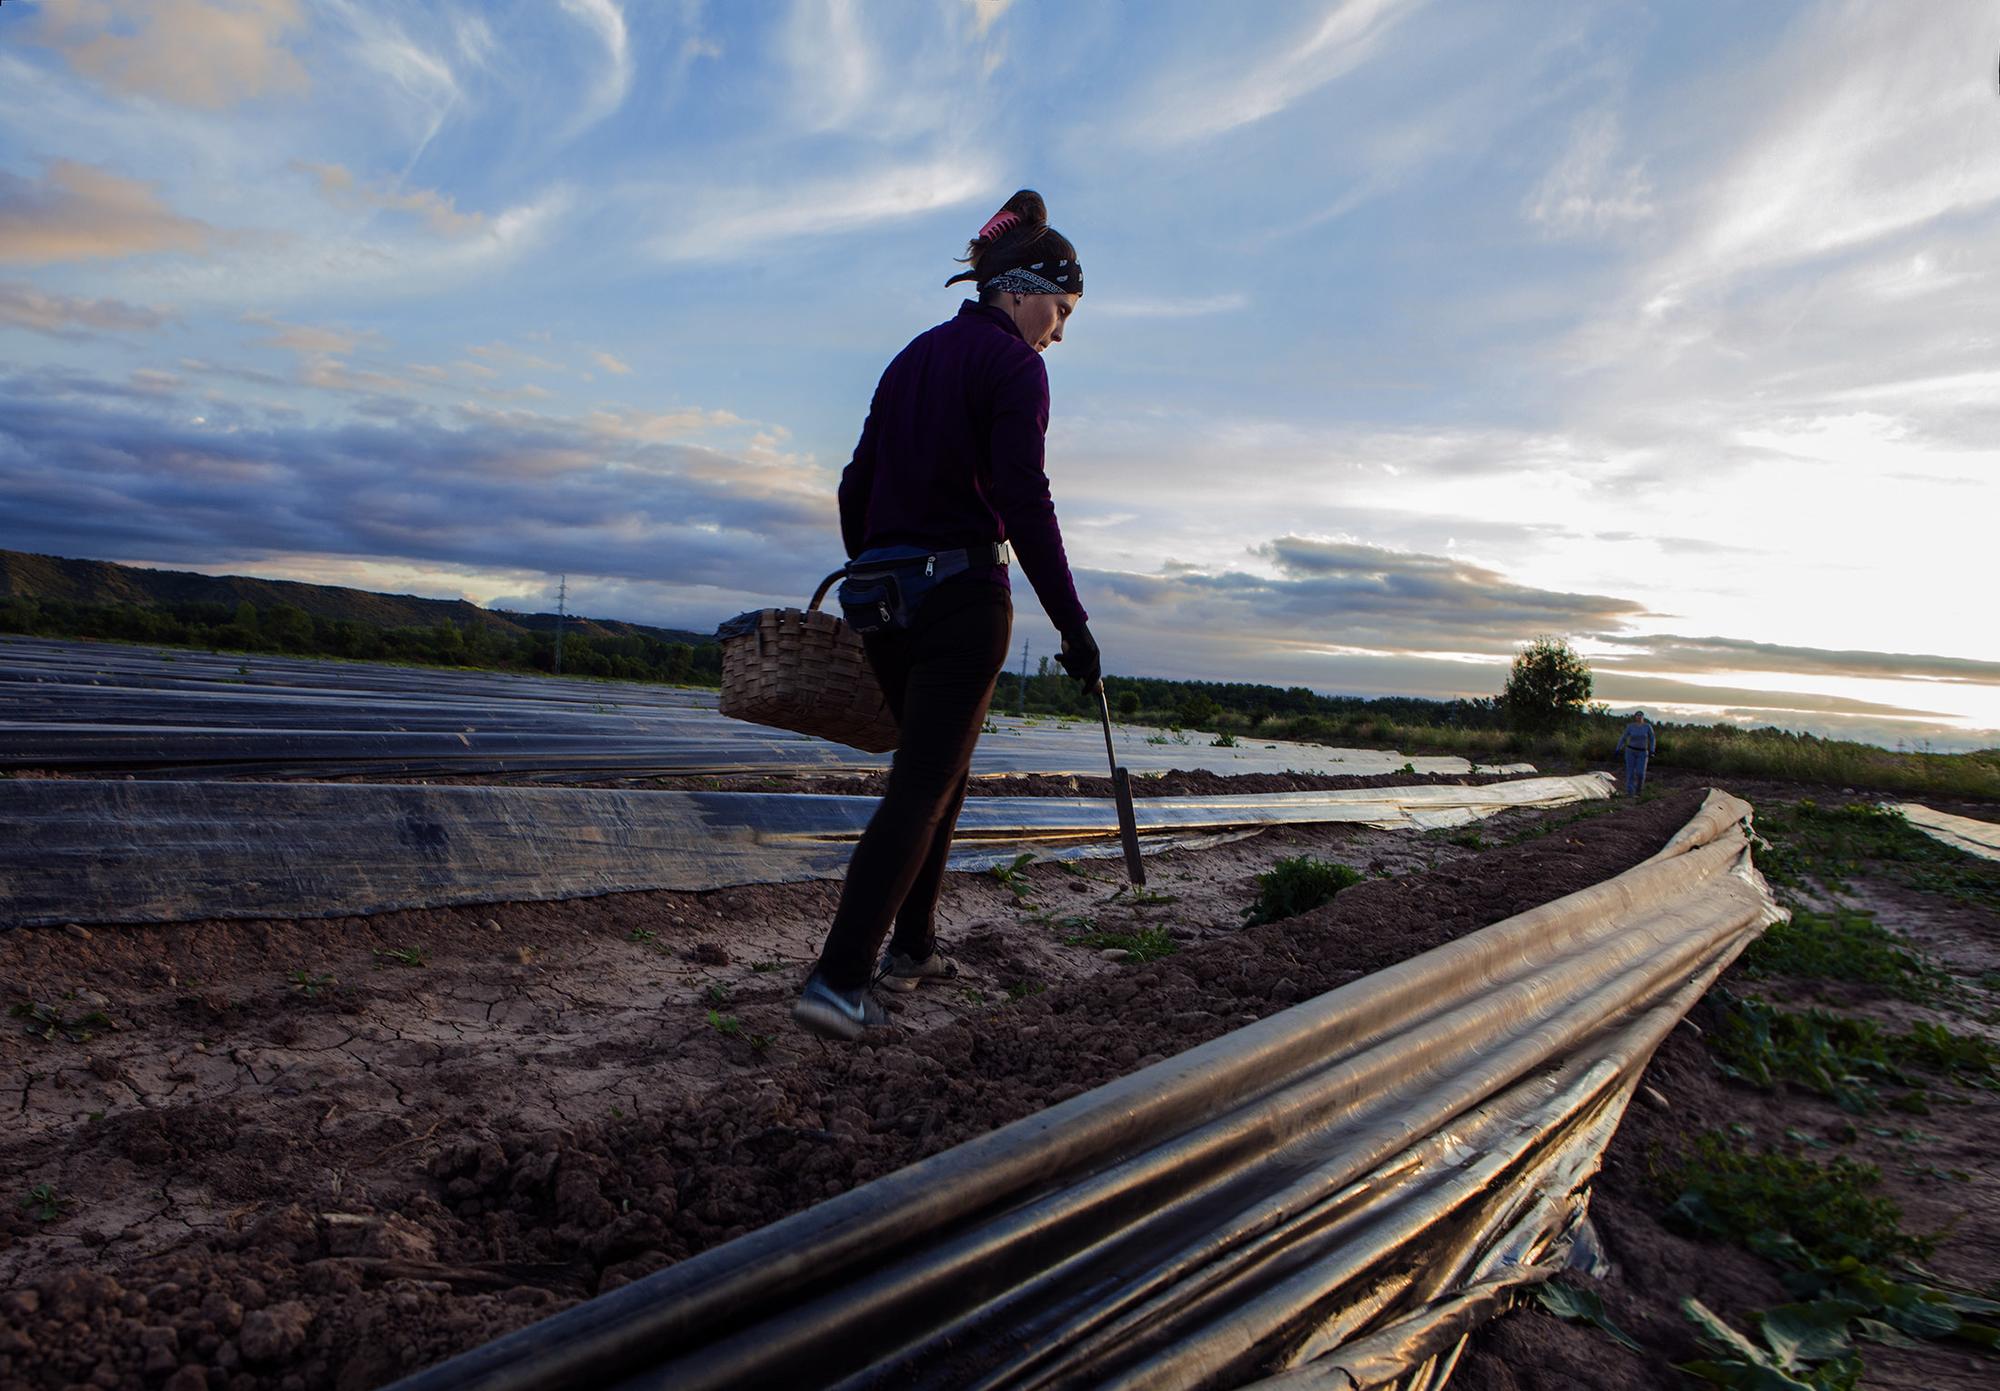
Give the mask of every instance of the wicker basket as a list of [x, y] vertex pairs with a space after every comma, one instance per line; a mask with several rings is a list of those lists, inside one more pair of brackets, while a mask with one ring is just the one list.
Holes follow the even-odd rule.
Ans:
[[836, 572], [821, 584], [805, 609], [777, 608], [743, 613], [717, 630], [722, 654], [721, 713], [726, 716], [824, 738], [874, 753], [896, 749], [901, 734], [865, 655], [861, 638], [842, 620], [819, 607], [830, 586], [845, 572]]

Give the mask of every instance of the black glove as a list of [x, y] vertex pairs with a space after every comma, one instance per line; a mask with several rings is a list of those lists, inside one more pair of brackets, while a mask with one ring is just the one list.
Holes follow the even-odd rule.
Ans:
[[1102, 672], [1099, 648], [1086, 625], [1063, 635], [1063, 644], [1057, 660], [1071, 677], [1081, 682], [1086, 693], [1093, 693], [1100, 688]]

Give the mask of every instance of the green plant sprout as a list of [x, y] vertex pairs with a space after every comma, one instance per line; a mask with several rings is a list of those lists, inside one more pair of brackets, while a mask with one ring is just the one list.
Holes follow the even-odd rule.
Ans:
[[310, 974], [302, 968], [291, 971], [287, 977], [289, 985], [307, 999], [317, 998], [321, 994], [331, 993], [338, 985], [332, 973]]
[[46, 1182], [34, 1185], [17, 1205], [26, 1211], [35, 1222], [44, 1223], [55, 1221], [76, 1205], [74, 1199], [59, 1193], [51, 1183]]
[[27, 1020], [26, 1033], [47, 1043], [65, 1040], [74, 1043], [84, 1043], [93, 1038], [97, 1029], [113, 1029], [117, 1027], [113, 1020], [101, 1010], [92, 1010], [80, 1016], [67, 1016], [58, 1007], [38, 1002], [13, 1004], [9, 1010], [10, 1016]]
[[1011, 864], [992, 866], [988, 872], [996, 881], [1011, 892], [1019, 900], [1025, 900], [1032, 894], [1033, 886], [1023, 877], [1022, 872], [1036, 857], [1031, 852], [1023, 852], [1015, 856]]

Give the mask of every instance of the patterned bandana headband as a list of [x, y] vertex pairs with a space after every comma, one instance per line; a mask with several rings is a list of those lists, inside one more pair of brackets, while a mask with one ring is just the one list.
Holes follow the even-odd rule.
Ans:
[[988, 279], [979, 282], [978, 289], [983, 294], [990, 291], [1027, 294], [1081, 294], [1082, 280], [1080, 262], [1064, 259], [1051, 261], [1045, 260], [1003, 271]]

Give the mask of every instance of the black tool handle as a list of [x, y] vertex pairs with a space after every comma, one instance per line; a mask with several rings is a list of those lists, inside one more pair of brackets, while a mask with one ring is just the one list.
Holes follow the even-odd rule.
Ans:
[[1103, 719], [1103, 727], [1119, 823], [1120, 835], [1130, 882], [1136, 887], [1145, 887], [1145, 870], [1138, 842], [1135, 813], [1130, 787], [1129, 771], [1117, 764], [1112, 738], [1107, 696], [1100, 686], [1099, 693]]

